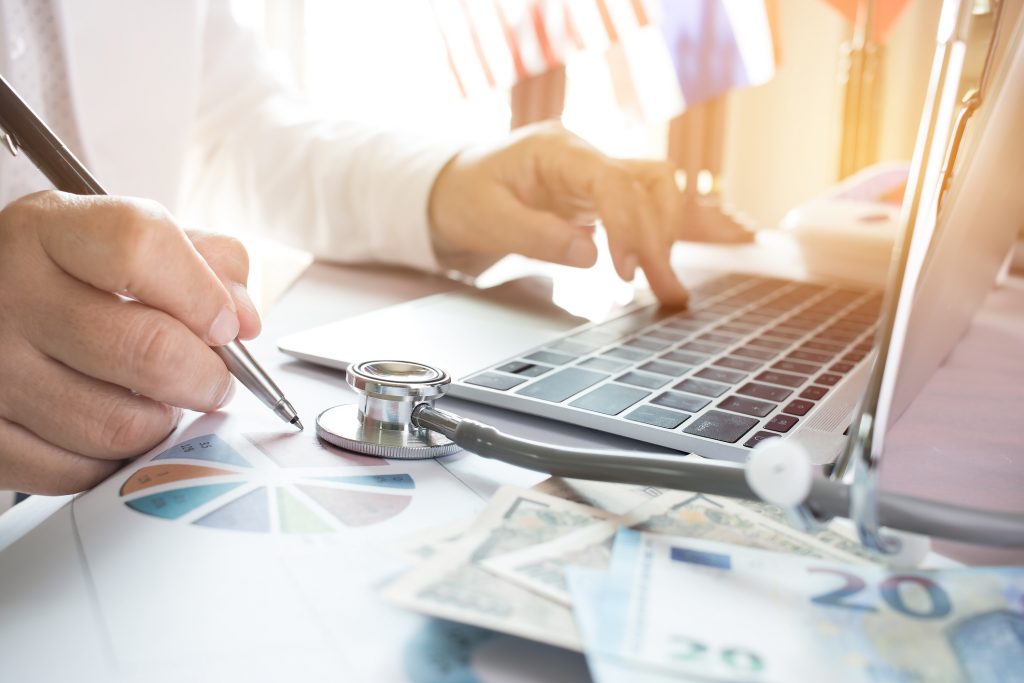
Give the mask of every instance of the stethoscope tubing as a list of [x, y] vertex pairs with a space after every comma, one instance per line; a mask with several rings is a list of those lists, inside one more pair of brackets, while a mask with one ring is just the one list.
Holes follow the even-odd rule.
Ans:
[[[444, 411], [425, 403], [413, 410], [413, 423], [419, 427], [439, 432], [466, 450], [481, 456], [554, 476], [683, 490], [755, 501], [761, 500], [748, 483], [743, 467], [735, 464], [608, 450], [597, 451], [547, 444], [506, 434], [491, 426]], [[912, 533], [998, 547], [1024, 547], [1024, 516], [965, 507], [889, 492], [878, 492], [879, 522], [886, 527]], [[820, 520], [850, 516], [850, 484], [815, 478], [804, 505]]]

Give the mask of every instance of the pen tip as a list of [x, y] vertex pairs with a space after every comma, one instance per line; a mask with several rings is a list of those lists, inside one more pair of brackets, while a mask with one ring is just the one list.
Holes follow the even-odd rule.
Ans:
[[289, 422], [297, 427], [299, 431], [303, 431], [304, 429], [303, 425], [301, 421], [297, 415]]

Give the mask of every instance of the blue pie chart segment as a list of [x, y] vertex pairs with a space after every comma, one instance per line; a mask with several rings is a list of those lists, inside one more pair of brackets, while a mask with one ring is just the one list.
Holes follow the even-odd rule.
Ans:
[[241, 485], [240, 482], [231, 483], [211, 484], [185, 487], [153, 494], [127, 501], [126, 505], [135, 510], [150, 515], [167, 519], [176, 519], [196, 508], [207, 503]]
[[266, 487], [260, 487], [207, 514], [194, 522], [194, 524], [209, 527], [245, 531], [264, 532], [270, 532], [268, 495]]
[[239, 453], [215, 434], [210, 434], [196, 437], [180, 443], [166, 450], [153, 458], [153, 460], [178, 459], [200, 460], [227, 464], [247, 468], [252, 466]]

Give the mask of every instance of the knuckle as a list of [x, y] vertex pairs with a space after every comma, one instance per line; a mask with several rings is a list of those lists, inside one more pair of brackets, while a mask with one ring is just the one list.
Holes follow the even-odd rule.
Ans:
[[243, 280], [247, 278], [249, 267], [249, 255], [241, 241], [234, 237], [223, 235], [218, 235], [210, 238], [210, 242], [216, 246], [212, 256], [218, 263], [212, 265], [225, 267], [232, 276]]
[[168, 231], [176, 228], [167, 211], [155, 201], [134, 199], [129, 201], [119, 201], [111, 206], [112, 213], [110, 241], [113, 252], [113, 260], [129, 280], [144, 272], [153, 265], [152, 261], [157, 255], [155, 251], [160, 237]]
[[180, 345], [174, 330], [157, 315], [139, 315], [124, 336], [124, 342], [127, 347], [124, 354], [129, 360], [129, 369], [132, 376], [137, 378], [146, 385], [154, 385], [159, 384], [166, 379], [167, 369], [177, 367]]
[[127, 397], [121, 397], [110, 402], [104, 418], [97, 422], [100, 430], [97, 440], [108, 452], [117, 456], [132, 456], [140, 453], [167, 434], [171, 427], [170, 410], [165, 421], [155, 420], [140, 400]]

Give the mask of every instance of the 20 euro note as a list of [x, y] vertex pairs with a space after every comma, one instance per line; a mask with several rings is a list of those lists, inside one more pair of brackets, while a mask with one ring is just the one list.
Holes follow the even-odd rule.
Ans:
[[717, 543], [623, 531], [616, 538], [610, 579], [627, 587], [629, 598], [617, 607], [609, 603], [600, 618], [614, 626], [599, 647], [637, 665], [723, 680], [772, 681], [947, 681], [1024, 681], [1024, 569], [955, 569], [931, 571], [892, 571], [881, 567], [790, 556]]

